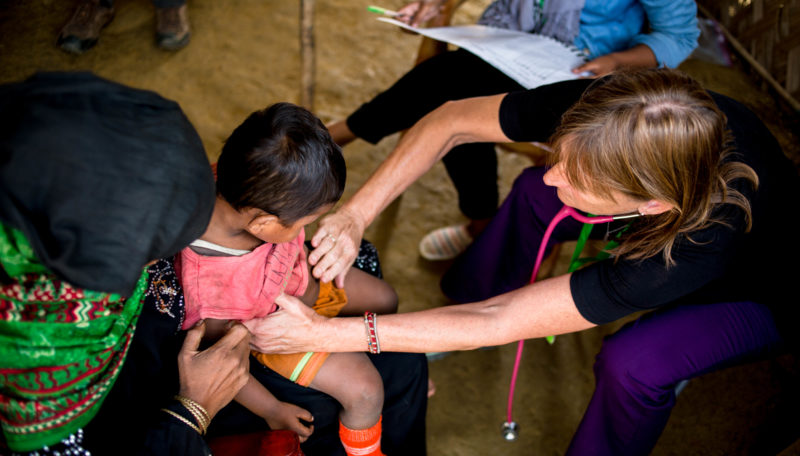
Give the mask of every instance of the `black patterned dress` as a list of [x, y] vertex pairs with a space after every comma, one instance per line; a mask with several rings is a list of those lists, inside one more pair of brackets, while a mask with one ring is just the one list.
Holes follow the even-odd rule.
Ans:
[[[118, 380], [97, 416], [85, 430], [85, 447], [95, 455], [115, 454], [202, 455], [210, 454], [204, 440], [197, 433], [159, 410], [166, 407], [178, 413], [185, 413], [179, 404], [171, 399], [178, 391], [177, 356], [186, 333], [180, 330], [184, 314], [183, 292], [174, 270], [172, 259], [162, 259], [149, 268], [150, 278], [143, 308], [128, 357]], [[387, 454], [425, 455], [425, 416], [427, 404], [427, 364], [423, 354], [383, 353], [379, 355], [369, 355], [382, 377], [385, 388], [383, 448]], [[315, 433], [302, 445], [306, 455], [345, 455], [338, 436], [338, 416], [341, 406], [331, 397], [318, 391], [297, 385], [251, 359], [251, 373], [279, 399], [307, 409], [314, 415]], [[265, 421], [234, 402], [221, 410], [213, 419], [207, 438], [268, 429]], [[380, 264], [374, 246], [365, 241], [362, 245], [355, 266], [375, 276], [381, 277]]]

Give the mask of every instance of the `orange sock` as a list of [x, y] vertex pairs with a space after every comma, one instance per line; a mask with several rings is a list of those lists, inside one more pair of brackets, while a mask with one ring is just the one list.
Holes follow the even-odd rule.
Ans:
[[382, 417], [379, 417], [378, 422], [370, 428], [362, 430], [353, 430], [346, 427], [340, 422], [339, 432], [341, 441], [348, 456], [384, 456], [380, 449], [380, 445], [382, 430]]

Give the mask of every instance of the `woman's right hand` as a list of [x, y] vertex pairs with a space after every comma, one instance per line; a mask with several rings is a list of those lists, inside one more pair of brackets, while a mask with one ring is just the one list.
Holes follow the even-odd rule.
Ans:
[[438, 16], [443, 12], [444, 6], [447, 0], [420, 0], [409, 3], [397, 11], [399, 15], [394, 18], [398, 20], [414, 27], [419, 27]]
[[280, 309], [266, 316], [249, 320], [243, 322], [252, 335], [251, 345], [253, 349], [265, 353], [295, 353], [311, 351], [324, 351], [325, 340], [320, 340], [317, 325], [327, 319], [319, 314], [295, 297], [281, 294], [274, 300]]
[[314, 250], [308, 255], [308, 263], [313, 266], [312, 271], [313, 276], [323, 282], [329, 282], [335, 279], [337, 287], [344, 288], [344, 280], [348, 270], [353, 263], [358, 254], [365, 227], [356, 215], [343, 207], [337, 211], [324, 217], [319, 223], [318, 229], [311, 240]]
[[192, 399], [204, 407], [211, 417], [232, 400], [248, 380], [249, 364], [249, 350], [250, 332], [241, 323], [233, 323], [225, 335], [210, 347], [202, 351], [197, 351], [205, 330], [205, 323], [201, 322], [188, 331], [182, 348], [178, 356], [178, 366], [180, 385], [180, 395]]

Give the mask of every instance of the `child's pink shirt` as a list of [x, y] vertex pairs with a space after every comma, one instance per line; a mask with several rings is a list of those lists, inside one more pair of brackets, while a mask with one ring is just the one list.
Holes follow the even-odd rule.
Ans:
[[206, 256], [198, 254], [188, 247], [182, 250], [176, 259], [176, 271], [181, 280], [184, 292], [186, 313], [182, 329], [191, 328], [197, 321], [207, 318], [231, 320], [246, 320], [267, 315], [275, 310], [275, 298], [282, 292], [296, 296], [304, 295], [309, 280], [305, 252], [303, 247], [304, 233], [302, 229], [297, 238], [289, 242], [277, 244], [264, 243], [249, 253], [239, 256]]

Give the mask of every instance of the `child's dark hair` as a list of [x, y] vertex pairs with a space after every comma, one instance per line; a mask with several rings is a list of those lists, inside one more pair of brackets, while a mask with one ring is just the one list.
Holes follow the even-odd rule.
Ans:
[[252, 113], [241, 125], [237, 127], [226, 141], [217, 164], [217, 193], [236, 209], [257, 208], [276, 216], [286, 226], [328, 204], [335, 203], [341, 198], [346, 178], [346, 165], [339, 146], [334, 143], [328, 131], [318, 118], [304, 108], [288, 103], [277, 103], [264, 110]]

